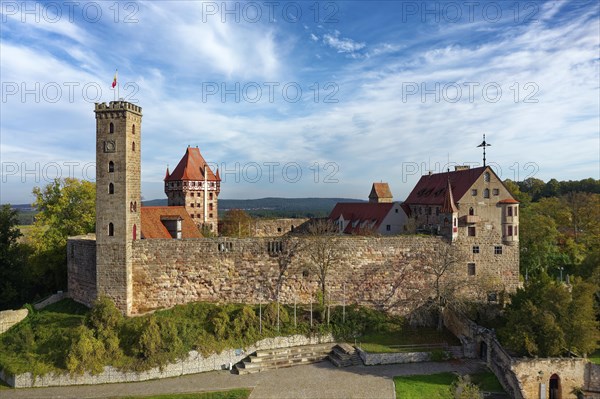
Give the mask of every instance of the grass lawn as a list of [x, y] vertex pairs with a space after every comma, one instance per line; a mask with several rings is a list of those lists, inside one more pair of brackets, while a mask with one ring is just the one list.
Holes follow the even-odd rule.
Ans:
[[[452, 399], [451, 385], [458, 377], [453, 373], [438, 373], [440, 374], [409, 376], [394, 377], [396, 396], [399, 399], [419, 399], [423, 398], [440, 399]], [[491, 392], [504, 393], [504, 390], [493, 373], [490, 370], [470, 375], [472, 382], [479, 386], [482, 392]]]
[[480, 387], [482, 391], [491, 392], [504, 392], [504, 390], [497, 378], [492, 372], [488, 370], [488, 371], [472, 374], [471, 375], [471, 381]]
[[589, 359], [592, 363], [600, 365], [600, 349], [592, 353], [589, 357]]
[[[451, 333], [447, 330], [438, 331], [434, 328], [414, 328], [407, 327], [394, 330], [368, 334], [359, 338], [361, 348], [367, 352], [378, 353], [384, 353], [410, 351], [410, 352], [422, 350], [431, 352], [431, 348], [420, 348], [419, 345], [432, 344], [437, 344], [460, 345], [460, 341]], [[410, 348], [393, 348], [392, 345], [414, 345]]]
[[420, 399], [424, 398], [431, 399], [452, 399], [450, 386], [457, 376], [452, 373], [438, 373], [440, 374], [408, 376], [394, 377], [395, 388], [396, 392], [396, 398], [401, 399]]
[[247, 399], [251, 393], [251, 389], [234, 389], [234, 390], [210, 392], [197, 393], [177, 394], [156, 395], [148, 396], [134, 396], [122, 397], [118, 399]]

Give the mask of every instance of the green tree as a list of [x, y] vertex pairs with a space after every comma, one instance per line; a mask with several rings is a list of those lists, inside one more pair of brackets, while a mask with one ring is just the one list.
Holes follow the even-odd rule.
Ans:
[[4, 204], [0, 209], [0, 310], [20, 307], [27, 298], [27, 283], [25, 269], [26, 261], [29, 251], [28, 246], [19, 243], [18, 240], [22, 235], [18, 227], [18, 211], [12, 209], [9, 204]]
[[44, 296], [59, 289], [66, 289], [66, 245], [68, 237], [95, 232], [95, 187], [93, 183], [72, 178], [65, 179], [58, 179], [42, 188], [35, 187], [33, 191], [36, 199], [33, 205], [38, 211], [31, 235], [31, 242], [34, 252], [30, 260], [30, 270], [28, 271], [32, 281], [36, 282], [34, 288], [39, 296]]
[[252, 218], [244, 211], [240, 209], [232, 209], [225, 212], [220, 230], [220, 234], [223, 236], [234, 237], [250, 237], [252, 234]]
[[595, 317], [594, 298], [597, 288], [593, 283], [585, 281], [580, 278], [576, 278], [573, 283], [570, 302], [567, 304], [562, 323], [565, 336], [565, 340], [566, 346], [569, 351], [573, 351], [580, 355], [586, 355], [592, 352], [598, 347], [597, 343], [600, 339], [599, 324]]
[[503, 183], [516, 200], [518, 200], [523, 205], [529, 204], [531, 201], [531, 197], [529, 194], [522, 192], [518, 184], [510, 179], [506, 179]]
[[543, 272], [538, 277], [534, 279], [523, 289], [518, 289], [516, 293], [511, 296], [511, 303], [507, 306], [505, 314], [506, 324], [499, 332], [500, 339], [510, 348], [523, 355], [547, 357], [563, 354], [566, 349], [578, 350], [582, 353], [589, 353], [597, 347], [597, 325], [593, 304], [594, 286], [581, 280], [577, 279], [571, 287], [556, 281]]
[[76, 330], [66, 357], [66, 364], [68, 371], [72, 374], [82, 374], [86, 371], [97, 374], [103, 371], [104, 365], [106, 360], [104, 344], [95, 337], [92, 330], [84, 326], [79, 326]]

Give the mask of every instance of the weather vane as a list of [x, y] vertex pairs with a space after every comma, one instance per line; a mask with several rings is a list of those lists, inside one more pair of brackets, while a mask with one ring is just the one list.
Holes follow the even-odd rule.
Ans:
[[485, 168], [486, 164], [486, 148], [487, 146], [491, 146], [491, 144], [487, 143], [485, 139], [485, 134], [483, 134], [483, 142], [479, 145], [476, 147], [483, 147], [483, 165]]

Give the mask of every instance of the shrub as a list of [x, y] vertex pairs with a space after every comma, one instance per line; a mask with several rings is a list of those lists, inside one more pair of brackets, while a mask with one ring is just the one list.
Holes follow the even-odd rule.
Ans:
[[85, 323], [88, 327], [94, 329], [101, 335], [108, 335], [112, 332], [116, 333], [123, 319], [121, 312], [116, 307], [113, 301], [107, 297], [100, 297], [94, 304], [91, 310], [86, 316]]
[[251, 306], [245, 305], [238, 311], [234, 317], [234, 331], [236, 336], [248, 338], [256, 335], [257, 326], [259, 322], [258, 323], [258, 318], [254, 310]]
[[217, 308], [212, 317], [210, 321], [212, 332], [217, 339], [220, 340], [226, 339], [228, 335], [230, 320], [229, 314], [225, 308]]
[[465, 375], [466, 376], [459, 376], [458, 378], [452, 385], [453, 399], [483, 399], [483, 395], [480, 391], [479, 387], [471, 382], [469, 376]]
[[104, 345], [96, 338], [91, 330], [84, 326], [79, 326], [75, 332], [66, 356], [66, 366], [68, 371], [72, 374], [82, 374], [86, 371], [90, 371], [93, 375], [103, 371], [106, 358], [105, 354]]
[[272, 302], [267, 305], [263, 311], [263, 326], [265, 323], [273, 328], [277, 328], [277, 322], [278, 306], [279, 308], [279, 321], [280, 327], [289, 322], [289, 314], [286, 308], [282, 305], [275, 302]]

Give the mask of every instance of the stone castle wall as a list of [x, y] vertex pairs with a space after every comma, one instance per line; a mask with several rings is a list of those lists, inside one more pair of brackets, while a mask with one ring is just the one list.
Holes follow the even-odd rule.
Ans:
[[96, 244], [95, 235], [87, 235], [85, 236], [69, 237], [67, 244], [67, 259], [68, 281], [68, 295], [73, 299], [88, 306], [94, 302], [97, 296], [96, 279]]
[[[304, 303], [315, 302], [320, 291], [317, 269], [311, 259], [318, 238], [304, 236], [279, 238], [151, 240], [138, 240], [133, 242], [132, 278], [133, 282], [133, 313], [196, 301], [255, 303], [275, 300], [277, 287], [280, 286], [280, 301], [284, 303]], [[327, 276], [327, 287], [332, 303], [355, 303], [403, 312], [401, 305], [411, 292], [420, 290], [427, 282], [428, 275], [424, 271], [425, 267], [436, 261], [436, 247], [444, 242], [438, 237], [407, 235], [390, 237], [357, 237], [341, 236], [332, 238], [328, 246], [336, 249]], [[488, 268], [491, 282], [496, 283], [496, 276], [508, 276], [502, 285], [512, 292], [518, 283], [518, 271], [510, 256], [503, 262], [493, 256], [490, 264], [483, 255], [478, 264], [482, 274]], [[464, 268], [458, 270], [459, 278], [470, 279], [465, 262]], [[284, 276], [280, 277], [281, 265], [288, 265]], [[283, 252], [273, 251], [280, 245]]]
[[252, 221], [251, 228], [251, 234], [255, 237], [273, 237], [282, 236], [292, 232], [300, 226], [309, 221], [307, 218], [290, 218], [268, 219], [259, 218]]

